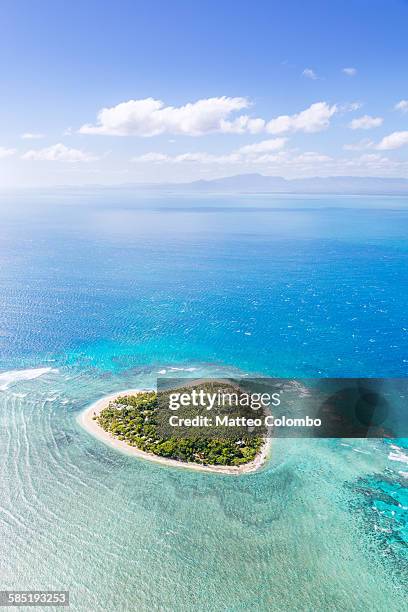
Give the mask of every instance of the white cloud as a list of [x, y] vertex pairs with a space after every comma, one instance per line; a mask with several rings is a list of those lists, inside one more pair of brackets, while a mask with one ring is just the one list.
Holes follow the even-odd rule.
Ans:
[[[239, 149], [223, 155], [217, 155], [204, 152], [194, 153], [185, 153], [173, 156], [161, 153], [154, 156], [148, 154], [134, 158], [135, 162], [151, 161], [156, 158], [156, 163], [161, 165], [160, 176], [168, 176], [170, 180], [177, 176], [182, 181], [195, 179], [204, 176], [208, 178], [216, 178], [230, 173], [253, 172], [260, 172], [264, 174], [284, 176], [288, 178], [312, 176], [353, 176], [396, 177], [405, 176], [408, 172], [408, 161], [392, 160], [378, 153], [366, 153], [356, 157], [342, 157], [334, 158], [320, 152], [312, 151], [301, 152], [295, 149], [273, 151], [268, 153], [257, 153], [245, 154]], [[157, 169], [152, 168], [153, 176], [157, 176]], [[149, 169], [143, 168], [144, 177]]]
[[280, 134], [280, 133], [301, 131], [309, 133], [316, 132], [326, 129], [329, 125], [331, 117], [336, 113], [338, 109], [336, 105], [329, 106], [327, 102], [319, 102], [313, 104], [308, 108], [294, 115], [283, 115], [269, 121], [266, 125], [266, 131], [273, 134]]
[[225, 162], [225, 157], [210, 154], [202, 152], [193, 153], [189, 152], [172, 156], [161, 152], [150, 152], [148, 153], [133, 157], [130, 161], [138, 163], [178, 163], [189, 162], [210, 163], [218, 161], [222, 158]]
[[246, 154], [250, 155], [254, 154], [265, 153], [278, 150], [282, 148], [285, 144], [287, 140], [286, 138], [276, 138], [262, 141], [254, 144], [248, 145], [243, 146], [238, 149], [238, 152], [245, 155]]
[[178, 163], [192, 162], [204, 164], [216, 164], [223, 163], [227, 164], [242, 163], [243, 161], [256, 162], [273, 152], [277, 151], [283, 148], [287, 140], [286, 138], [277, 138], [262, 141], [249, 145], [243, 146], [229, 153], [223, 154], [214, 154], [203, 152], [188, 152], [171, 156], [160, 152], [150, 152], [133, 158], [130, 160], [134, 162], [151, 163]]
[[134, 157], [131, 161], [139, 163], [180, 164], [191, 163], [203, 166], [235, 166], [241, 169], [248, 167], [264, 168], [271, 164], [284, 166], [295, 164], [309, 167], [315, 164], [324, 163], [331, 160], [330, 156], [312, 151], [300, 153], [295, 149], [288, 151], [282, 150], [286, 142], [286, 138], [277, 138], [243, 146], [228, 153], [222, 154], [213, 154], [205, 152], [188, 152], [171, 156], [165, 153], [153, 152]]
[[293, 131], [316, 132], [327, 128], [331, 117], [338, 109], [336, 105], [331, 106], [326, 102], [316, 102], [308, 108], [294, 115], [282, 115], [267, 122], [264, 118], [254, 118], [247, 115], [241, 115], [234, 118], [232, 114], [251, 105], [245, 97], [233, 98], [223, 97], [203, 99], [180, 107], [165, 106], [163, 102], [150, 98], [139, 100], [131, 100], [100, 111], [95, 125], [87, 124], [82, 126], [79, 131], [84, 134], [129, 135], [148, 137], [165, 133], [198, 136], [211, 133], [258, 134], [263, 132], [278, 134]]
[[24, 160], [47, 161], [53, 161], [68, 162], [72, 163], [93, 161], [99, 158], [81, 150], [67, 147], [61, 143], [59, 143], [46, 148], [29, 150], [21, 156]]
[[306, 151], [292, 158], [296, 163], [311, 164], [321, 163], [333, 161], [331, 157], [327, 155], [312, 151]]
[[179, 107], [165, 106], [162, 101], [151, 98], [127, 101], [110, 108], [104, 108], [98, 113], [96, 125], [87, 124], [82, 126], [79, 131], [84, 134], [154, 136], [164, 133], [192, 135], [196, 136], [213, 132], [245, 131], [259, 125], [253, 123], [253, 119], [245, 116], [237, 119], [232, 123], [226, 120], [233, 112], [249, 107], [249, 101], [245, 98], [224, 96], [199, 100]]
[[14, 149], [2, 147], [0, 145], [0, 159], [6, 158], [11, 156], [15, 154], [16, 150]]
[[221, 172], [232, 172], [259, 171], [265, 173], [279, 174], [287, 176], [292, 174], [301, 175], [313, 175], [320, 174], [331, 167], [336, 162], [330, 156], [314, 151], [299, 152], [295, 149], [289, 150], [263, 151], [261, 146], [258, 151], [251, 149], [240, 148], [223, 155], [216, 155], [204, 152], [194, 153], [186, 153], [173, 156], [159, 153], [155, 154], [146, 154], [135, 158], [131, 161], [142, 163], [154, 161], [162, 165], [171, 165], [175, 168], [187, 164], [197, 171], [203, 171], [210, 175]]
[[338, 109], [344, 112], [352, 112], [358, 110], [363, 107], [364, 104], [360, 101], [355, 101], [355, 102], [344, 104]]
[[367, 176], [374, 176], [381, 177], [388, 176], [399, 177], [405, 175], [408, 170], [408, 164], [404, 161], [392, 160], [382, 155], [371, 153], [373, 154], [364, 154], [356, 158], [350, 159], [339, 160], [342, 167], [342, 173], [345, 174], [345, 170], [352, 175]]
[[153, 162], [163, 164], [180, 164], [191, 163], [200, 165], [215, 166], [235, 166], [241, 169], [247, 167], [254, 167], [263, 168], [268, 165], [273, 164], [284, 164], [282, 165], [297, 163], [309, 166], [318, 163], [326, 162], [331, 159], [329, 156], [314, 152], [306, 152], [299, 154], [294, 151], [277, 151], [273, 153], [267, 153], [243, 152], [239, 149], [223, 155], [217, 155], [204, 152], [193, 153], [189, 152], [173, 156], [160, 153], [150, 153], [133, 158], [131, 161], [139, 163], [149, 163]]
[[399, 148], [408, 144], [408, 131], [396, 131], [383, 138], [380, 142], [376, 147], [379, 150], [390, 150]]
[[232, 133], [239, 134], [248, 132], [252, 134], [256, 134], [264, 131], [266, 120], [259, 118], [251, 118], [246, 115], [242, 115], [244, 116], [240, 116], [233, 121], [221, 120], [220, 124], [221, 132], [226, 133]]
[[367, 115], [362, 116], [362, 117], [352, 120], [349, 126], [352, 130], [358, 129], [362, 129], [366, 130], [378, 127], [382, 125], [383, 121], [383, 117], [374, 117]]
[[343, 147], [344, 150], [356, 151], [368, 149], [373, 148], [375, 147], [375, 143], [372, 140], [368, 139], [362, 139], [356, 143], [346, 144]]
[[357, 73], [357, 69], [353, 67], [345, 67], [347, 68], [343, 68], [342, 71], [345, 75], [352, 77], [356, 75]]
[[229, 163], [234, 160], [234, 154], [226, 155], [216, 155], [210, 154], [203, 152], [189, 152], [181, 154], [174, 157], [169, 157], [169, 162], [182, 163], [199, 163], [203, 164], [220, 163]]
[[394, 109], [397, 110], [402, 111], [400, 112], [407, 113], [408, 111], [408, 100], [400, 100], [396, 105], [395, 103]]
[[319, 78], [313, 69], [309, 68], [307, 68], [303, 70], [302, 75], [303, 76], [312, 80], [316, 80]]
[[45, 135], [41, 133], [30, 132], [26, 132], [22, 134], [21, 133], [21, 138], [25, 140], [30, 140], [41, 139], [45, 137]]
[[161, 162], [165, 162], [169, 160], [169, 156], [166, 154], [158, 152], [151, 152], [132, 158], [131, 161], [146, 162], [150, 162], [154, 163]]

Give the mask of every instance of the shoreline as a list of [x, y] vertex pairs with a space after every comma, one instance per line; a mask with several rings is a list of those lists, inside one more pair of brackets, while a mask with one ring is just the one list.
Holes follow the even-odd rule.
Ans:
[[134, 395], [144, 391], [152, 391], [152, 389], [133, 388], [114, 393], [103, 397], [89, 406], [77, 416], [77, 421], [81, 427], [98, 440], [119, 451], [131, 456], [161, 464], [170, 467], [174, 467], [230, 475], [239, 475], [258, 471], [266, 462], [269, 456], [271, 445], [271, 439], [267, 438], [255, 460], [244, 465], [236, 466], [229, 466], [203, 465], [191, 462], [184, 462], [159, 456], [152, 453], [148, 453], [130, 445], [126, 442], [118, 439], [101, 427], [93, 417], [98, 415], [110, 402], [121, 396], [128, 395]]

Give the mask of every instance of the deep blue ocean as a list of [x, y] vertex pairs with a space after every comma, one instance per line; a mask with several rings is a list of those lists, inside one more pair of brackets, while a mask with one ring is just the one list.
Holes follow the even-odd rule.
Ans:
[[2, 588], [70, 588], [74, 610], [402, 610], [407, 602], [408, 441], [276, 440], [268, 467], [257, 474], [235, 477], [203, 474], [159, 466], [122, 455], [89, 436], [76, 422], [77, 414], [98, 397], [123, 388], [154, 384], [158, 374], [215, 375], [242, 373], [284, 377], [407, 377], [408, 373], [408, 199], [393, 197], [209, 196], [139, 193], [124, 189], [61, 190], [0, 195], [0, 413], [3, 462], [0, 479], [1, 574]]

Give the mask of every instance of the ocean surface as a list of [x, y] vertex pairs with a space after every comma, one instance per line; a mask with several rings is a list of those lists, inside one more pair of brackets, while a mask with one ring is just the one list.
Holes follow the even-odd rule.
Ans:
[[275, 440], [269, 465], [258, 473], [235, 477], [169, 468], [123, 455], [92, 438], [76, 423], [78, 414], [99, 397], [128, 387], [153, 386], [159, 373], [177, 376], [223, 375], [408, 377], [408, 199], [393, 197], [156, 196], [122, 189], [3, 193], [0, 197], [0, 451], [0, 589], [70, 589], [73, 610], [258, 611], [394, 611], [406, 609], [408, 590], [408, 440]]

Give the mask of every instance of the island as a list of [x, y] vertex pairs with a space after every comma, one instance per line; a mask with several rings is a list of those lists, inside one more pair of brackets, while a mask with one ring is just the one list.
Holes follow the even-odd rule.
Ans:
[[79, 417], [79, 424], [96, 438], [120, 451], [133, 456], [170, 466], [235, 475], [253, 472], [261, 468], [267, 460], [270, 449], [270, 441], [267, 437], [255, 436], [236, 439], [230, 437], [208, 438], [202, 435], [198, 435], [183, 439], [172, 436], [165, 438], [159, 435], [155, 424], [158, 408], [156, 391], [149, 389], [130, 389], [104, 397], [87, 408]]

